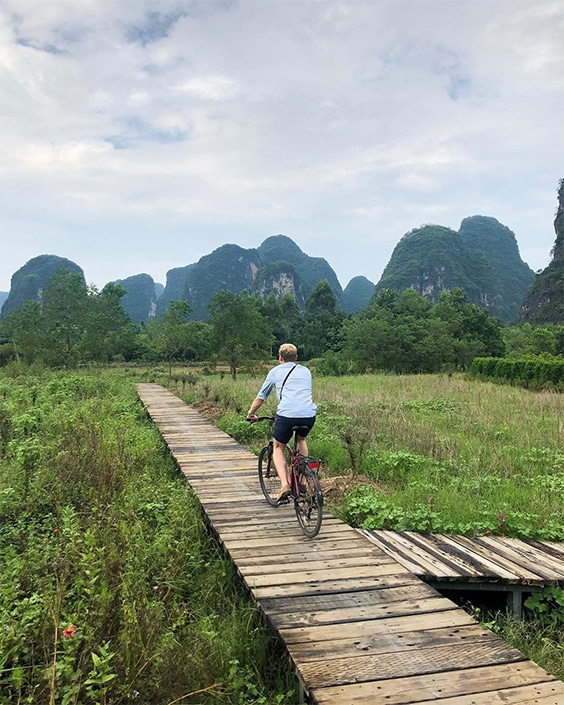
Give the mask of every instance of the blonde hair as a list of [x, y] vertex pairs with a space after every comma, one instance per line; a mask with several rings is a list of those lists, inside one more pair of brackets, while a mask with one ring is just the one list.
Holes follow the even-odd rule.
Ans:
[[291, 361], [296, 361], [298, 358], [298, 352], [296, 346], [289, 343], [285, 343], [280, 346], [278, 355], [286, 362]]

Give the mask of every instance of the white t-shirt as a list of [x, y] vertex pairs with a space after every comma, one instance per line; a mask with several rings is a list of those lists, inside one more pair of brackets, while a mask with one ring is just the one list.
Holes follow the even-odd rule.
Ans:
[[[277, 396], [280, 401], [277, 410], [278, 415], [290, 418], [309, 418], [315, 416], [317, 407], [312, 398], [312, 378], [310, 370], [306, 367], [292, 362], [287, 362], [271, 369], [257, 395], [257, 397], [265, 401], [274, 387]], [[282, 397], [279, 397], [283, 382]]]

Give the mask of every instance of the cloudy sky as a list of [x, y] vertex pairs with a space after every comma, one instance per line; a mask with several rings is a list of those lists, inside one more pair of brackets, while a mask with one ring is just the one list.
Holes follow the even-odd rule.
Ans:
[[168, 269], [189, 264], [227, 242], [255, 248], [268, 236], [282, 233], [292, 238], [307, 254], [326, 258], [344, 287], [355, 274], [377, 282], [402, 234], [427, 222], [458, 228], [463, 217], [478, 214], [494, 216], [515, 232], [523, 260], [536, 270], [547, 266], [555, 236], [553, 225], [558, 182], [564, 171], [564, 2], [553, 0], [0, 0], [0, 290], [9, 291], [11, 275], [33, 256], [52, 253], [73, 260], [84, 269], [87, 281], [101, 287], [108, 281], [144, 272], [163, 284]]

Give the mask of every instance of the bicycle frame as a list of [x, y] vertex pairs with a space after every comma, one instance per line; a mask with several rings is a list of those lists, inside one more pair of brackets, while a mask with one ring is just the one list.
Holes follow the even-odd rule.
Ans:
[[[282, 502], [278, 502], [277, 495], [279, 488], [279, 478], [274, 467], [273, 459], [273, 442], [272, 437], [260, 452], [258, 464], [259, 479], [263, 493], [271, 506], [277, 506], [281, 503], [286, 504], [292, 499], [298, 521], [302, 530], [307, 537], [312, 538], [318, 533], [322, 520], [323, 495], [317, 474], [320, 464], [319, 459], [303, 456], [298, 450], [298, 439], [301, 426], [294, 427], [293, 444], [288, 443], [284, 446], [289, 456], [289, 469], [287, 466], [288, 483], [290, 487], [290, 497]], [[258, 417], [257, 421], [268, 420], [272, 425], [274, 417]]]

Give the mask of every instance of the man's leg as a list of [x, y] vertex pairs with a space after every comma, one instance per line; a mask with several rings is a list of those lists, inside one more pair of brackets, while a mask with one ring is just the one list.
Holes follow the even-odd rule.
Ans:
[[281, 483], [282, 489], [289, 484], [286, 461], [284, 450], [285, 444], [281, 443], [275, 439], [273, 439], [273, 459], [275, 467]]
[[308, 456], [308, 448], [306, 438], [299, 436], [298, 437], [298, 452], [300, 453], [304, 456]]

